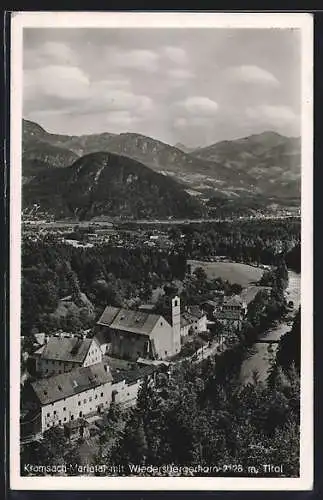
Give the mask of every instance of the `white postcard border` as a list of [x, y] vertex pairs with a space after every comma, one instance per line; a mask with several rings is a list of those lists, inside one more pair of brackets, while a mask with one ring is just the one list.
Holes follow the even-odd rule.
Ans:
[[[11, 121], [10, 192], [10, 321], [10, 436], [10, 454], [9, 458], [10, 472], [10, 488], [16, 490], [148, 490], [205, 490], [209, 491], [240, 490], [310, 490], [313, 485], [313, 185], [313, 17], [307, 13], [242, 13], [176, 12], [151, 13], [117, 12], [18, 12], [12, 14], [11, 33]], [[77, 27], [110, 28], [114, 27], [165, 28], [291, 28], [300, 29], [302, 34], [302, 180], [302, 220], [301, 249], [302, 258], [301, 295], [302, 299], [301, 378], [301, 425], [300, 448], [300, 478], [195, 478], [79, 477], [20, 477], [20, 435], [19, 427], [20, 405], [20, 358], [21, 264], [20, 260], [21, 248], [21, 145], [22, 89], [23, 74], [22, 67], [23, 29], [28, 27], [69, 28]]]

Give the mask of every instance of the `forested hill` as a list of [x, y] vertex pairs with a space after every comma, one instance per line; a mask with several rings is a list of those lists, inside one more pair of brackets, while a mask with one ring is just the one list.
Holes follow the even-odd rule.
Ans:
[[92, 153], [77, 160], [72, 166], [61, 169], [51, 169], [32, 178], [24, 188], [23, 202], [25, 207], [38, 203], [42, 209], [46, 210], [58, 217], [71, 216], [86, 219], [99, 215], [123, 216], [131, 218], [160, 217], [196, 218], [204, 215], [204, 208], [197, 200], [187, 194], [183, 188], [174, 180], [166, 176], [156, 173], [141, 163], [126, 157], [108, 153]]

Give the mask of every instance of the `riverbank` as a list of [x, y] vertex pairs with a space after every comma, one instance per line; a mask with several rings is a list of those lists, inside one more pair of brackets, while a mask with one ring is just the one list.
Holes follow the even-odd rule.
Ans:
[[240, 374], [240, 380], [242, 384], [246, 384], [252, 381], [254, 372], [257, 372], [260, 381], [265, 381], [269, 373], [270, 368], [275, 357], [275, 354], [278, 344], [273, 344], [269, 341], [279, 341], [282, 336], [291, 329], [291, 325], [290, 316], [295, 314], [300, 306], [301, 298], [300, 294], [301, 290], [301, 275], [296, 273], [293, 271], [288, 271], [289, 281], [288, 286], [285, 292], [286, 300], [293, 302], [293, 308], [290, 315], [263, 334], [260, 338], [260, 342], [256, 342], [250, 349], [247, 357], [242, 364]]

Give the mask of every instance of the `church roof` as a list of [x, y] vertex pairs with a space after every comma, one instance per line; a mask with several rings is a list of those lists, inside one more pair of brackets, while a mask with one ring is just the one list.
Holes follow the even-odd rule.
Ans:
[[116, 308], [109, 306], [107, 306], [98, 322], [99, 325], [108, 326], [112, 329], [145, 335], [150, 335], [155, 327], [158, 321], [162, 321], [168, 324], [167, 320], [160, 315], [141, 311], [120, 308]]

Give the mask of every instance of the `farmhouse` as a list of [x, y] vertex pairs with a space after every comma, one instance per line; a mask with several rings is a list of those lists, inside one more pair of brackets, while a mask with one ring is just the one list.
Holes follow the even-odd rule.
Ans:
[[21, 424], [22, 434], [40, 434], [52, 426], [63, 426], [69, 422], [97, 413], [101, 413], [106, 408], [110, 405], [112, 394], [112, 376], [107, 366], [101, 362], [88, 366], [76, 368], [69, 372], [38, 380], [29, 384], [26, 388], [23, 395], [23, 405], [25, 412], [25, 417]]
[[137, 311], [107, 306], [100, 318], [97, 325], [104, 328], [105, 333], [111, 344], [111, 349], [110, 354], [113, 356], [136, 361], [138, 358], [163, 359], [173, 356], [180, 351], [180, 300], [177, 296], [172, 299], [171, 312], [171, 322], [160, 315], [144, 311]]
[[100, 346], [96, 339], [83, 338], [79, 336], [63, 338], [51, 336], [45, 338], [45, 342], [39, 349], [34, 352], [33, 357], [35, 360], [35, 369], [38, 376], [43, 377], [49, 377], [53, 375], [58, 375], [72, 370], [75, 368], [89, 366], [98, 363], [102, 361], [102, 355]]

